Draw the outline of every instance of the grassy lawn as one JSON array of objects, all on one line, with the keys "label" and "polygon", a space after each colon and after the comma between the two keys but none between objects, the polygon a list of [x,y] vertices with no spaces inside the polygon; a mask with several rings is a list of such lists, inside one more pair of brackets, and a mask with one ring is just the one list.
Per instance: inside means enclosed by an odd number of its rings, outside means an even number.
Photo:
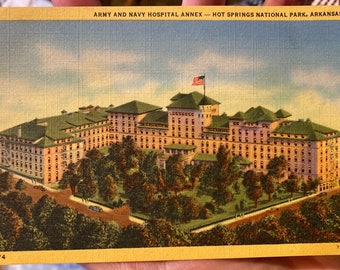
[{"label": "grassy lawn", "polygon": [[[208,219],[199,219],[193,220],[186,224],[180,224],[181,229],[186,230],[193,230],[232,218],[241,213],[236,210],[236,205],[240,205],[240,203],[243,199],[245,208],[242,213],[249,213],[281,204],[288,201],[290,198],[290,193],[284,192],[280,193],[275,199],[273,198],[268,202],[268,195],[264,193],[262,197],[259,200],[257,209],[254,209],[255,205],[253,201],[247,198],[245,188],[241,183],[243,179],[239,179],[240,191],[238,195],[234,190],[230,189],[234,195],[234,200],[226,205],[219,207],[217,211]],[[197,188],[192,191],[187,191],[183,192],[184,195],[196,197],[203,206],[207,202],[211,202],[212,198],[206,195],[200,196],[197,195]],[[293,199],[295,199],[303,197],[302,193],[294,193]]]}]

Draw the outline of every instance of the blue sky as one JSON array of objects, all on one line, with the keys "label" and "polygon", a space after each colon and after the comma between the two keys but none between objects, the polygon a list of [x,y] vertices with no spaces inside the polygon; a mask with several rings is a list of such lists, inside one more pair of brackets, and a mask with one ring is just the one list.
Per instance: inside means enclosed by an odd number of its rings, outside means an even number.
[{"label": "blue sky", "polygon": [[139,21],[53,22],[5,21],[0,23],[0,102],[2,113],[0,124],[0,130],[34,119],[58,114],[64,109],[68,111],[76,111],[79,107],[91,104],[100,106],[117,105],[136,99],[165,107],[169,104],[169,99],[178,92],[202,91],[202,87],[190,85],[194,76],[206,73],[206,87],[207,95],[221,102],[221,111],[231,115],[239,111],[244,111],[253,106],[261,105],[275,111],[281,108],[291,111],[294,119],[309,118],[313,121],[340,130],[340,121],[338,117],[340,104],[340,37],[338,33],[340,21],[297,22],[251,21]]}]

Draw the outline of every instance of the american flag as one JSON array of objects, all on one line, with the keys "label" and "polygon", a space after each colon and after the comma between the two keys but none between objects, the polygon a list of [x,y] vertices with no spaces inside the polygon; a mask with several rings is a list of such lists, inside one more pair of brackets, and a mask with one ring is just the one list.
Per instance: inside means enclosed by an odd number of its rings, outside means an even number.
[{"label": "american flag", "polygon": [[193,81],[192,86],[197,86],[204,85],[205,76],[197,76],[193,78]]}]

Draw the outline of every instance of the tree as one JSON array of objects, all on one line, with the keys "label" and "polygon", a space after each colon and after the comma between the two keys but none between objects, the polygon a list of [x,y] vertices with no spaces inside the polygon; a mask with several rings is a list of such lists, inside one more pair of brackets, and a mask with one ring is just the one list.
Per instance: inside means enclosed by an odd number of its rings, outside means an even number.
[{"label": "tree", "polygon": [[253,200],[255,205],[254,206],[255,210],[257,208],[258,204],[258,199],[262,197],[263,193],[262,187],[260,183],[261,182],[256,182],[255,184],[247,187],[246,192],[247,195],[249,199]]},{"label": "tree", "polygon": [[280,225],[284,227],[287,231],[287,237],[286,242],[289,243],[304,243],[311,242],[313,235],[316,231],[307,220],[303,215],[301,215],[300,211],[286,210],[280,215],[279,220]]},{"label": "tree", "polygon": [[275,157],[269,161],[269,162],[266,167],[268,172],[268,175],[270,175],[277,179],[279,179],[283,177],[285,172],[287,169],[287,164],[288,164],[284,156],[278,156],[280,157]]},{"label": "tree", "polygon": [[7,251],[7,247],[8,245],[7,240],[3,237],[1,233],[0,234],[0,251]]},{"label": "tree", "polygon": [[129,205],[132,211],[136,211],[140,210],[145,211],[144,207],[145,193],[143,189],[143,185],[144,181],[143,175],[139,172],[136,172],[130,175],[126,175],[126,177],[123,183],[123,187],[126,195],[129,201]]},{"label": "tree", "polygon": [[112,161],[115,165],[117,169],[117,174],[120,179],[124,179],[125,175],[127,175],[128,170],[127,168],[126,159],[122,143],[117,142],[117,143],[111,145],[110,149],[109,147],[109,152],[108,159]]},{"label": "tree", "polygon": [[281,244],[286,243],[287,238],[288,234],[286,228],[282,226],[281,225],[277,219],[273,216],[268,216],[263,218],[256,224],[257,228],[257,243],[260,244]]},{"label": "tree", "polygon": [[198,219],[204,207],[203,207],[195,197],[182,195],[178,197],[179,202],[182,209],[182,214],[181,221],[185,223],[187,223],[194,219]]},{"label": "tree", "polygon": [[328,218],[333,214],[333,212],[331,208],[327,202],[322,198],[313,198],[315,199],[311,199],[304,201],[301,205],[300,210],[302,215],[308,220],[314,228],[325,228],[327,223]]},{"label": "tree", "polygon": [[214,166],[217,174],[215,175],[214,176],[214,186],[218,189],[225,189],[235,182],[239,177],[240,176],[240,172],[237,160],[237,158],[233,157],[230,151],[227,150],[224,146],[220,146],[216,155],[217,161],[213,166]]},{"label": "tree", "polygon": [[91,165],[91,160],[87,158],[86,158],[79,160],[78,174],[81,180],[79,181],[78,186],[79,193],[81,193],[84,200],[85,199],[86,200],[90,198],[96,193],[97,189],[94,179],[94,171]]},{"label": "tree", "polygon": [[116,185],[112,176],[111,175],[107,175],[104,179],[100,180],[98,180],[98,188],[99,194],[103,199],[103,200],[107,202],[113,200],[116,195],[117,190]]},{"label": "tree", "polygon": [[15,189],[20,190],[24,189],[25,188],[25,184],[24,180],[20,179],[19,179],[15,185]]},{"label": "tree", "polygon": [[102,160],[104,156],[104,154],[97,149],[95,148],[92,149],[86,153],[86,156],[90,161],[91,166],[93,170],[97,172],[98,167]]},{"label": "tree", "polygon": [[234,245],[238,244],[237,241],[236,234],[235,232],[230,230],[225,226],[217,225],[210,230],[204,231],[193,235],[193,245],[198,246],[210,246],[229,245]]},{"label": "tree", "polygon": [[118,237],[120,233],[120,229],[118,225],[114,222],[103,222],[98,219],[90,219],[89,217],[79,214],[75,219],[73,231],[74,231],[74,236],[72,240],[72,248],[77,249],[97,249],[112,248],[116,247]]},{"label": "tree", "polygon": [[187,166],[189,170],[189,180],[191,184],[191,189],[194,189],[199,183],[200,176],[201,176],[205,169],[204,165],[202,164],[199,164],[195,165],[191,165]]},{"label": "tree", "polygon": [[78,164],[72,163],[70,163],[67,168],[67,169],[63,174],[61,181],[59,181],[59,187],[63,189],[70,187],[73,196],[77,191],[76,188],[81,180],[81,178],[78,172]]},{"label": "tree", "polygon": [[300,180],[297,175],[293,174],[291,174],[288,179],[283,182],[282,184],[286,191],[289,192],[290,192],[290,196],[292,199],[294,191],[295,192],[298,192],[300,189],[301,178]]},{"label": "tree", "polygon": [[46,250],[50,249],[50,244],[45,236],[43,232],[42,232],[36,227],[32,225],[24,225],[24,226],[20,235],[15,244],[13,249],[17,251],[25,251],[42,250]]},{"label": "tree", "polygon": [[249,187],[247,186],[253,185],[259,180],[258,177],[257,173],[253,170],[249,170],[247,171],[243,174],[243,178],[242,183],[244,187]]},{"label": "tree", "polygon": [[265,174],[266,175],[262,175],[260,179],[263,190],[268,196],[268,201],[271,201],[271,196],[275,191],[275,187],[274,183],[273,178],[271,175]]},{"label": "tree", "polygon": [[7,206],[8,206],[20,216],[24,221],[28,221],[31,217],[32,215],[31,211],[32,205],[32,197],[20,192],[14,191],[16,192],[11,192],[6,195],[3,199]]},{"label": "tree", "polygon": [[191,239],[190,234],[185,232],[181,230],[176,226],[173,225],[169,222],[160,218],[159,220],[148,220],[145,226],[144,239],[146,247],[160,247],[183,246],[189,246],[191,243]]},{"label": "tree", "polygon": [[321,182],[321,179],[319,178],[311,179],[313,178],[308,178],[307,182],[308,190],[310,191],[314,191],[312,192],[316,193]]},{"label": "tree", "polygon": [[16,241],[19,236],[24,225],[23,221],[22,220],[17,213],[16,213],[10,208],[6,205],[4,203],[0,202],[0,225],[1,223],[0,229],[0,233],[7,243],[6,250],[12,250],[13,247]]},{"label": "tree", "polygon": [[257,244],[257,231],[256,224],[253,222],[248,222],[237,226],[237,228],[235,230],[237,240],[240,245],[246,245],[253,244]]},{"label": "tree", "polygon": [[105,248],[113,248],[117,247],[118,241],[118,239],[121,233],[121,230],[118,224],[112,221],[108,222],[104,222],[104,228],[106,235],[105,239],[104,240],[104,244]]},{"label": "tree", "polygon": [[133,171],[137,169],[138,169],[139,164],[138,160],[142,159],[143,155],[142,151],[138,148],[136,143],[132,136],[126,136],[125,138],[124,136],[122,143],[123,149],[126,162],[126,167],[128,171],[132,170]]},{"label": "tree", "polygon": [[158,153],[154,151],[151,151],[146,154],[140,159],[140,163],[139,170],[140,171],[144,174],[144,181],[151,184],[156,185],[158,189],[159,189],[163,188],[159,180],[160,172],[157,162]]},{"label": "tree", "polygon": [[231,191],[227,188],[225,189],[217,189],[213,192],[212,197],[213,199],[219,207],[220,206],[225,205],[233,200],[233,195]]},{"label": "tree", "polygon": [[145,229],[143,225],[137,224],[133,224],[123,228],[121,233],[119,236],[117,243],[117,247],[120,248],[134,248],[145,247],[145,238],[144,240]]},{"label": "tree", "polygon": [[321,181],[320,178],[316,178],[314,179],[310,178],[309,177],[307,181],[302,181],[301,186],[301,190],[305,196],[311,191],[315,193],[317,192],[318,188],[319,185]]},{"label": "tree", "polygon": [[6,171],[0,174],[0,193],[3,192],[9,191],[13,186],[14,181],[12,173]]},{"label": "tree", "polygon": [[38,229],[45,233],[49,230],[49,226],[50,226],[49,222],[50,218],[52,212],[56,206],[57,205],[55,200],[49,196],[48,195],[44,195],[44,196],[40,198],[38,202],[34,205],[32,210],[32,214],[34,221],[34,222]]},{"label": "tree", "polygon": [[76,219],[77,215],[76,211],[73,209],[65,206],[61,206],[57,205],[53,210],[48,220],[49,228],[45,233],[53,249],[61,250],[62,249],[70,249],[74,235],[74,223]]},{"label": "tree", "polygon": [[218,150],[217,156],[217,161],[212,165],[206,168],[204,172],[200,181],[199,190],[199,194],[206,194],[211,196],[216,202],[219,206],[224,205],[231,201],[232,197],[232,194],[229,188],[239,179],[240,173],[237,158],[233,157],[231,153],[224,146],[220,146]]},{"label": "tree", "polygon": [[249,199],[253,200],[255,205],[254,207],[257,208],[258,204],[258,199],[262,197],[263,193],[263,191],[261,183],[261,174],[256,173],[252,170],[248,170],[245,174],[244,172],[244,177],[242,183],[245,186],[246,190],[246,194]]},{"label": "tree", "polygon": [[182,156],[180,155],[172,155],[174,156],[170,156],[166,163],[166,176],[165,180],[166,182],[166,186],[170,189],[177,195],[177,193],[183,189],[186,176],[185,176],[183,163]]}]

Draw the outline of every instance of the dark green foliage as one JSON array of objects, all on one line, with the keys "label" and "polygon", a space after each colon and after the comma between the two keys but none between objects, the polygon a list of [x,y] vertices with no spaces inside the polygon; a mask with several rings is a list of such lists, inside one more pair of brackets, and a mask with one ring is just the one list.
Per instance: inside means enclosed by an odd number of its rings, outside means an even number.
[{"label": "dark green foliage", "polygon": [[13,186],[14,182],[13,175],[12,173],[5,171],[7,172],[4,172],[0,173],[0,193],[3,192],[9,191]]},{"label": "dark green foliage", "polygon": [[17,240],[15,245],[13,249],[17,251],[34,250],[46,250],[50,249],[50,244],[44,234],[36,227],[32,225],[24,225],[19,238]]},{"label": "dark green foliage", "polygon": [[228,189],[224,189],[220,190],[221,189],[216,189],[212,194],[212,196],[214,200],[218,206],[225,205],[233,200],[233,196],[232,192]]},{"label": "dark green foliage", "polygon": [[243,245],[264,244],[282,244],[286,242],[287,238],[287,232],[286,228],[282,227],[279,222],[274,216],[269,216],[264,218],[257,222],[246,223],[241,225],[237,227],[236,232],[237,237],[239,244]]},{"label": "dark green foliage", "polygon": [[333,214],[332,210],[327,203],[325,199],[321,198],[316,198],[308,200],[307,200],[303,202],[300,209],[301,213],[313,227],[318,228],[325,228],[327,219]]},{"label": "dark green foliage", "polygon": [[261,183],[261,178],[262,174],[257,173],[252,170],[248,170],[248,171],[244,173],[244,176],[242,184],[245,186],[246,190],[246,194],[249,199],[253,200],[255,205],[254,207],[257,208],[258,203],[258,199],[263,195],[263,191]]},{"label": "dark green foliage", "polygon": [[74,229],[74,225],[77,215],[76,211],[73,209],[68,207],[62,206],[57,205],[52,211],[47,222],[48,224],[48,229],[45,233],[50,242],[53,249],[69,249],[72,247],[71,244],[75,233]]},{"label": "dark green foliage", "polygon": [[263,218],[256,224],[257,228],[257,230],[255,234],[257,235],[257,239],[256,240],[257,244],[282,244],[286,242],[288,234],[286,228],[282,227],[276,217],[270,216],[266,216],[268,217]]},{"label": "dark green foliage", "polygon": [[205,204],[205,208],[212,212],[213,213],[215,213],[218,207],[216,203],[212,201],[213,202],[208,202]]},{"label": "dark green foliage", "polygon": [[176,194],[179,192],[184,188],[186,176],[184,172],[183,160],[181,155],[172,155],[174,156],[170,156],[166,163],[166,178],[165,176],[166,185],[167,189],[172,191]]},{"label": "dark green foliage", "polygon": [[3,237],[1,233],[0,234],[0,251],[6,251],[7,249],[8,244],[6,239]]},{"label": "dark green foliage", "polygon": [[285,210],[281,215],[280,214],[279,221],[280,225],[286,228],[288,237],[287,238],[287,242],[290,243],[303,243],[310,242],[313,237],[313,235],[315,231],[314,229],[303,215],[301,215],[300,211]]},{"label": "dark green foliage", "polygon": [[189,246],[191,243],[191,238],[190,234],[183,231],[166,220],[159,219],[157,220],[149,220],[145,226],[144,241],[146,247],[151,247],[184,246]]},{"label": "dark green foliage", "polygon": [[340,194],[335,194],[337,195],[333,195],[329,200],[329,204],[332,209],[332,210],[336,215],[340,216]]},{"label": "dark green foliage", "polygon": [[0,225],[1,223],[0,229],[0,233],[7,243],[6,244],[6,250],[12,250],[16,240],[19,236],[24,225],[24,224],[20,216],[9,207],[3,203],[0,202]]},{"label": "dark green foliage", "polygon": [[90,159],[86,158],[85,159],[81,159],[79,165],[78,169],[78,173],[80,176],[80,180],[78,186],[78,193],[80,193],[85,200],[86,200],[92,197],[96,194],[97,188],[95,181],[95,177],[94,170],[92,166],[92,162]]},{"label": "dark green foliage", "polygon": [[64,189],[68,187],[70,187],[71,191],[73,195],[77,192],[76,188],[79,183],[81,179],[81,177],[79,173],[78,172],[78,164],[72,163],[71,162],[68,166],[67,170],[63,173],[63,177],[62,178],[60,182],[59,180],[59,188]]},{"label": "dark green foliage", "polygon": [[267,165],[268,175],[270,175],[277,179],[279,179],[283,177],[287,169],[287,162],[284,156],[280,156],[278,157],[274,157]]},{"label": "dark green foliage", "polygon": [[204,217],[204,207],[200,205],[200,204],[196,198],[183,195],[177,196],[163,197],[154,200],[149,209],[149,213],[152,218],[159,219],[166,219],[174,223],[187,223],[194,219],[199,219],[202,213]]},{"label": "dark green foliage", "polygon": [[25,185],[25,184],[24,180],[20,179],[16,182],[15,187],[15,189],[20,191],[24,189]]},{"label": "dark green foliage", "polygon": [[232,156],[230,152],[223,146],[221,146],[218,151],[217,156],[217,162],[205,169],[203,174],[200,180],[199,189],[199,194],[206,194],[211,196],[218,206],[224,205],[231,201],[233,196],[229,188],[230,186],[235,184],[239,177],[240,173],[237,158]]},{"label": "dark green foliage", "polygon": [[40,230],[45,233],[49,230],[49,222],[52,211],[55,209],[56,205],[56,201],[47,195],[44,195],[33,207],[32,214],[34,221],[39,230]]},{"label": "dark green foliage", "polygon": [[293,197],[293,193],[296,192],[298,192],[300,189],[301,180],[297,175],[293,174],[291,174],[288,179],[283,182],[282,181],[282,185],[287,192],[290,192],[291,196],[291,198]]},{"label": "dark green foliage", "polygon": [[199,184],[200,178],[206,168],[203,164],[199,164],[195,165],[190,165],[186,166],[185,171],[186,169],[186,175],[188,175],[191,188],[192,189],[194,189]]},{"label": "dark green foliage", "polygon": [[90,219],[89,217],[82,215],[78,215],[74,222],[74,236],[72,242],[72,248],[77,249],[95,249],[112,248],[116,247],[117,242],[120,232],[120,228],[116,223],[112,222],[103,222],[97,219]]},{"label": "dark green foliage", "polygon": [[238,226],[235,231],[239,244],[243,245],[254,244],[257,242],[256,239],[257,235],[256,234],[256,226],[254,222],[249,222]]},{"label": "dark green foliage", "polygon": [[104,157],[104,154],[97,149],[95,148],[92,149],[86,153],[86,157],[90,160],[90,163],[91,169],[95,171],[97,175],[97,170],[99,166],[101,161]]},{"label": "dark green foliage", "polygon": [[29,220],[31,217],[32,197],[29,196],[24,193],[19,192],[15,191],[16,192],[11,192],[4,196],[3,200],[6,204],[9,207],[14,211],[24,220]]},{"label": "dark green foliage", "polygon": [[236,245],[237,243],[236,233],[226,228],[225,226],[218,225],[216,226],[210,230],[204,231],[193,235],[193,241],[192,245],[199,246],[208,246],[229,245]]},{"label": "dark green foliage", "polygon": [[319,178],[311,179],[313,178],[308,178],[308,180],[307,181],[303,181],[301,185],[301,190],[305,197],[309,192],[313,192],[316,193],[319,185],[321,181]]},{"label": "dark green foliage", "polygon": [[145,240],[144,236],[145,230],[143,225],[135,224],[127,227],[123,228],[120,235],[119,236],[117,246],[119,248],[130,248],[134,247],[136,248],[141,247],[145,247]]},{"label": "dark green foliage", "polygon": [[98,190],[99,194],[103,199],[103,200],[107,202],[111,201],[115,198],[116,194],[116,190],[117,190],[115,182],[112,176],[110,175],[108,175],[103,179],[98,180]]},{"label": "dark green foliage", "polygon": [[268,196],[268,201],[271,201],[272,193],[276,192],[275,191],[275,189],[274,180],[272,176],[268,174],[264,175],[261,175],[260,179],[263,190]]}]

